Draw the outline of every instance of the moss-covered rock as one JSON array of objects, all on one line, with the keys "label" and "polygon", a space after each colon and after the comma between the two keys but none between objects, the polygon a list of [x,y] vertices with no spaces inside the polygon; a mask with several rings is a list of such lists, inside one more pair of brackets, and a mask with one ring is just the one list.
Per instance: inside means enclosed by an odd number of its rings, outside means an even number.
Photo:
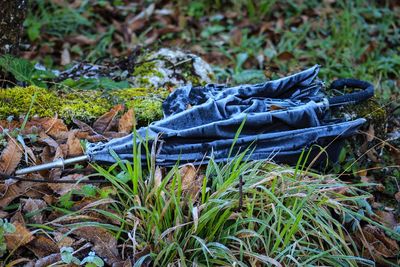
[{"label": "moss-covered rock", "polygon": [[143,125],[162,117],[162,111],[161,106],[163,99],[167,96],[168,92],[162,89],[132,88],[102,91],[90,90],[72,90],[68,92],[29,86],[31,87],[17,87],[5,89],[0,89],[0,119],[5,119],[10,116],[18,117],[26,115],[30,109],[30,116],[48,117],[56,114],[61,118],[68,122],[73,118],[88,122],[92,121],[111,109],[115,104],[123,104],[130,108],[134,108],[138,122]]},{"label": "moss-covered rock", "polygon": [[375,129],[375,134],[381,139],[385,139],[387,131],[386,126],[387,116],[386,112],[385,107],[381,105],[374,99],[370,99],[360,104],[345,106],[343,109],[345,114],[349,115],[351,119],[360,118],[360,117],[368,119],[368,124],[373,124]]},{"label": "moss-covered rock", "polygon": [[[146,52],[139,55],[132,64],[133,71],[123,77],[117,75],[113,68],[91,64],[77,65],[61,73],[58,77],[63,89],[58,91],[56,88],[48,89],[33,86],[25,87],[17,87],[5,89],[0,89],[0,120],[12,116],[16,117],[25,116],[30,110],[30,116],[47,117],[57,115],[68,123],[73,117],[86,122],[91,122],[112,108],[115,104],[123,104],[129,108],[134,108],[139,125],[145,125],[162,117],[162,102],[174,88],[184,85],[199,85],[211,82],[214,76],[210,66],[198,56],[177,50],[161,49],[155,52]],[[109,88],[121,88],[121,85],[115,86],[114,80],[124,80],[124,86],[131,88],[116,89]],[[110,79],[108,83],[97,83],[92,80]],[[66,83],[66,80],[76,81],[71,83]],[[64,77],[64,82],[60,77]],[[92,89],[103,88],[98,90]]]},{"label": "moss-covered rock", "polygon": [[143,53],[136,61],[136,65],[134,66],[134,70],[130,78],[130,82],[136,87],[150,86],[155,88],[164,87],[176,87],[184,85],[203,85],[206,83],[210,83],[215,77],[210,65],[198,56],[190,53],[186,53],[182,51],[163,48],[155,52]]}]

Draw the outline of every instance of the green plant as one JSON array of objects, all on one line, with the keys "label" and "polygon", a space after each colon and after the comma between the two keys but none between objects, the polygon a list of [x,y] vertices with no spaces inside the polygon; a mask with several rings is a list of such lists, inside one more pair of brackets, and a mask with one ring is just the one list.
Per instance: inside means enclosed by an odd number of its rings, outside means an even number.
[{"label": "green plant", "polygon": [[7,249],[6,244],[4,239],[4,235],[7,233],[14,233],[16,230],[15,226],[11,223],[4,219],[0,219],[0,257],[2,257],[6,251]]},{"label": "green plant", "polygon": [[21,82],[25,82],[30,85],[34,85],[42,87],[47,87],[45,82],[45,80],[54,78],[56,76],[52,72],[36,69],[32,63],[27,60],[20,58],[13,57],[12,55],[4,55],[0,57],[0,68],[6,72],[10,72],[15,78],[17,80]]},{"label": "green plant", "polygon": [[88,256],[86,257],[81,261],[81,265],[83,265],[86,267],[100,267],[104,266],[104,261],[99,257],[95,255],[95,252],[89,252]]},{"label": "green plant", "polygon": [[61,258],[61,262],[67,264],[73,264],[80,265],[81,263],[79,259],[74,256],[73,257],[74,249],[71,247],[62,247],[60,250]]},{"label": "green plant", "polygon": [[[163,266],[170,264],[191,265],[230,265],[247,266],[253,264],[278,265],[299,265],[356,266],[360,264],[372,265],[372,262],[360,256],[360,249],[352,239],[347,229],[350,224],[358,231],[361,220],[377,225],[399,239],[400,235],[368,218],[371,212],[367,199],[371,196],[358,187],[346,184],[331,176],[324,176],[304,170],[301,163],[294,169],[263,162],[247,162],[246,152],[234,156],[231,161],[223,164],[217,163],[211,158],[205,170],[193,177],[187,177],[178,166],[173,167],[163,175],[155,166],[151,154],[138,143],[133,150],[133,163],[120,160],[108,168],[96,166],[97,173],[110,181],[116,190],[114,202],[105,209],[98,207],[88,208],[85,212],[93,211],[120,223],[116,225],[105,223],[101,226],[113,232],[118,240],[123,243],[130,243],[136,267],[146,263]],[[147,154],[147,168],[141,168],[142,152]],[[79,215],[78,211],[65,216]],[[142,139],[142,144],[148,142]]]},{"label": "green plant", "polygon": [[46,0],[36,0],[31,2],[34,7],[30,11],[23,25],[27,28],[27,33],[31,41],[41,38],[41,33],[45,32],[51,35],[61,37],[77,31],[79,27],[87,27],[91,26],[91,22],[84,16],[82,14],[87,7],[85,6],[90,4],[85,2],[79,9],[73,9],[61,4]]}]

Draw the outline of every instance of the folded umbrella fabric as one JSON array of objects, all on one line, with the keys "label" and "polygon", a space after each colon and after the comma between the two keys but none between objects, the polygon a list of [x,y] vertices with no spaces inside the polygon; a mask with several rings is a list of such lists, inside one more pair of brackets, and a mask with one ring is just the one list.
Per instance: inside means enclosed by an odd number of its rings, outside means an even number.
[{"label": "folded umbrella fabric", "polygon": [[[154,139],[159,139],[161,145],[156,156],[156,164],[166,166],[188,162],[196,164],[206,163],[211,156],[217,161],[227,161],[229,157],[250,147],[248,158],[253,160],[270,159],[280,162],[293,163],[304,148],[309,148],[314,145],[324,146],[329,145],[332,161],[337,157],[339,141],[356,133],[357,129],[366,121],[362,118],[351,121],[333,120],[328,113],[330,104],[336,105],[354,103],[373,96],[373,87],[369,83],[351,79],[336,82],[338,90],[346,85],[364,88],[364,92],[351,94],[330,99],[323,93],[324,85],[317,77],[320,66],[316,65],[308,69],[290,76],[259,84],[230,87],[223,85],[209,84],[203,87],[194,87],[188,86],[176,89],[165,101],[163,107],[165,118],[138,129],[136,138],[133,134],[104,143],[88,144],[86,153],[91,162],[115,163],[116,159],[110,152],[114,151],[120,159],[132,161],[134,142],[151,145]],[[236,136],[241,125],[243,126],[238,136]]]}]

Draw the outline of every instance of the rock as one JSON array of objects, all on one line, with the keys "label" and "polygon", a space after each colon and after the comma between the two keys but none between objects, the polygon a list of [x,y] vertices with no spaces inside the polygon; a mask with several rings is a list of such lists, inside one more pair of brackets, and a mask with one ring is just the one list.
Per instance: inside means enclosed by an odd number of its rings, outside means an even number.
[{"label": "rock", "polygon": [[174,87],[186,85],[204,85],[205,83],[209,83],[214,79],[214,75],[210,66],[210,65],[198,56],[190,53],[185,53],[179,50],[174,50],[163,48],[154,53],[146,54],[135,61],[139,62],[135,67],[130,80],[134,87],[152,86],[157,88],[166,86],[170,87]]}]

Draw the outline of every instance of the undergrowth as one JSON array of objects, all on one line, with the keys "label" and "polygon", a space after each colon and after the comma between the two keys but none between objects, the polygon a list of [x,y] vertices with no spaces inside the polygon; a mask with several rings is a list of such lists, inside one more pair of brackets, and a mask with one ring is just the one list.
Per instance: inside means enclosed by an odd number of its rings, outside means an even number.
[{"label": "undergrowth", "polygon": [[372,211],[367,200],[370,196],[357,185],[346,184],[332,176],[324,176],[301,169],[304,164],[298,164],[296,168],[283,167],[263,161],[253,162],[247,161],[244,154],[237,155],[227,163],[217,163],[211,158],[206,168],[195,168],[192,164],[181,167],[176,166],[164,171],[154,165],[154,157],[147,151],[147,167],[142,168],[141,144],[133,149],[134,158],[133,163],[117,159],[116,163],[109,167],[95,166],[97,174],[111,182],[115,191],[112,199],[95,202],[80,211],[66,214],[61,220],[69,220],[83,215],[96,213],[107,218],[109,222],[101,223],[87,221],[69,225],[73,228],[85,227],[92,224],[97,227],[102,227],[112,232],[136,266],[212,266],[216,265],[227,266],[280,266],[307,265],[342,266],[375,265],[372,261],[362,258],[361,254],[362,248],[358,247],[352,237],[355,231],[361,230],[361,224],[369,223],[379,227],[392,234],[396,239],[400,240],[400,235],[368,218]]}]

